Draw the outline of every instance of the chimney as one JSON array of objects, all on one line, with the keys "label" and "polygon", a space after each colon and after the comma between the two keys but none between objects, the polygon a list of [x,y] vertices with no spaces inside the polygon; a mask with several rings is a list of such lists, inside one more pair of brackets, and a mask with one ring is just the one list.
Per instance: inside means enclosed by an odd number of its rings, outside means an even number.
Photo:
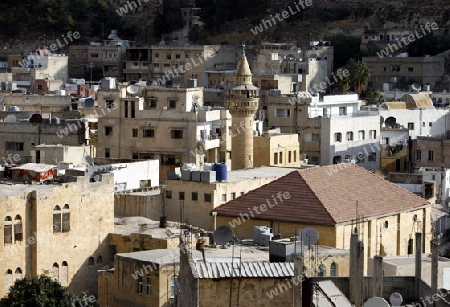
[{"label": "chimney", "polygon": [[419,292],[420,294],[420,284],[421,276],[422,256],[422,233],[418,232],[415,234],[416,240],[416,245],[415,250],[416,254],[415,257],[415,297],[420,297]]}]

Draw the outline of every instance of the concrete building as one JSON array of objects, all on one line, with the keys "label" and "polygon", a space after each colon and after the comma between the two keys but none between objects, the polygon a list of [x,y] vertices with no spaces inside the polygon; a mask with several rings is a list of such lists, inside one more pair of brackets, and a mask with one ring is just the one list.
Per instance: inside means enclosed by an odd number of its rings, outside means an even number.
[{"label": "concrete building", "polygon": [[165,179],[167,170],[181,166],[185,163],[195,163],[199,169],[206,162],[229,161],[229,152],[227,159],[224,151],[230,151],[228,147],[231,137],[227,132],[231,121],[227,110],[212,110],[200,107],[203,97],[203,92],[201,88],[169,88],[153,86],[143,88],[137,94],[123,93],[126,89],[103,88],[98,92],[99,106],[108,111],[98,119],[98,140],[97,157],[128,159],[156,159],[160,161],[160,178]]},{"label": "concrete building", "polygon": [[409,130],[406,128],[398,128],[390,126],[388,127],[384,127],[380,129],[381,148],[380,149],[380,167],[383,171],[394,172],[407,172],[411,170],[412,166],[412,159],[410,156],[410,149],[412,145],[409,139]]},{"label": "concrete building", "polygon": [[165,210],[165,214],[170,221],[177,221],[202,228],[208,230],[214,230],[216,225],[215,218],[211,215],[211,211],[220,205],[237,198],[252,190],[260,187],[294,170],[294,168],[270,167],[263,167],[259,168],[249,169],[228,172],[226,181],[219,182],[219,181],[207,183],[189,180],[165,180],[165,197],[164,202]]},{"label": "concrete building", "polygon": [[77,165],[88,164],[86,161],[86,156],[90,156],[92,153],[91,146],[73,146],[53,145],[42,144],[34,146],[33,150],[30,151],[31,163],[38,163],[51,164],[58,165],[59,162],[63,162],[70,163],[73,165]]},{"label": "concrete building", "polygon": [[156,82],[162,86],[174,86],[187,87],[189,79],[195,78],[199,87],[207,86],[209,82],[205,75],[205,70],[213,70],[234,69],[236,65],[236,47],[232,46],[210,45],[191,45],[177,46],[161,44],[148,47],[136,46],[127,49],[124,72],[126,81],[130,81],[142,79]]},{"label": "concrete building", "polygon": [[436,136],[446,133],[447,119],[448,110],[435,108],[432,101],[428,95],[424,93],[415,93],[413,94],[405,94],[399,101],[383,103],[379,109],[379,114],[383,120],[381,127],[394,128],[407,128],[409,130],[409,135],[412,139],[416,139],[419,136]]},{"label": "concrete building", "polygon": [[231,96],[227,97],[226,101],[228,109],[232,117],[231,134],[232,132],[232,151],[233,155],[231,160],[232,164],[231,169],[236,170],[250,168],[254,167],[253,154],[253,124],[254,118],[259,106],[259,89],[252,84],[252,76],[248,62],[244,50],[236,70],[235,79],[236,86],[233,86]]},{"label": "concrete building", "polygon": [[122,78],[123,68],[123,60],[125,55],[125,51],[129,44],[128,40],[121,40],[117,37],[117,33],[113,31],[109,36],[111,39],[100,42],[91,42],[90,45],[69,45],[69,74],[71,78],[81,78],[91,81],[98,81],[106,77]]},{"label": "concrete building", "polygon": [[174,302],[177,288],[179,269],[179,249],[175,248],[169,249],[159,249],[127,253],[119,253],[114,256],[114,270],[99,271],[99,291],[98,303],[102,306],[114,307],[127,306],[158,306],[162,307],[177,306]]},{"label": "concrete building", "polygon": [[432,90],[441,81],[444,76],[444,66],[445,56],[405,57],[382,57],[375,56],[373,57],[363,57],[362,61],[366,63],[370,72],[370,77],[368,85],[368,89],[377,90],[382,90],[403,89],[414,83],[418,83],[423,87],[429,84]]},{"label": "concrete building", "polygon": [[442,168],[440,167],[450,168],[450,137],[446,134],[438,136],[418,136],[416,140],[413,141],[413,146],[412,150],[413,158],[413,163],[414,167],[419,168],[423,167]]},{"label": "concrete building", "polygon": [[[31,92],[35,88],[39,90],[44,90],[36,85],[35,84],[37,80],[60,80],[61,84],[67,83],[68,79],[68,59],[67,55],[61,54],[48,54],[46,55],[30,55],[21,61],[22,66],[18,67],[12,67],[11,71],[13,76],[13,82],[16,83],[18,88],[22,88],[26,91]],[[50,88],[54,90],[54,87]]]},{"label": "concrete building", "polygon": [[300,160],[307,160],[309,164],[324,165],[334,164],[346,161],[359,164],[365,168],[373,171],[379,167],[380,163],[379,145],[380,129],[380,120],[377,111],[359,111],[361,102],[356,94],[340,95],[314,96],[305,92],[299,92],[297,96],[266,97],[263,104],[265,121],[269,127],[279,127],[283,133],[298,133],[301,151]]},{"label": "concrete building", "polygon": [[[384,244],[383,248],[386,255],[407,255],[411,232],[415,229],[427,234],[431,232],[430,205],[428,201],[396,186],[359,166],[349,163],[297,170],[216,208],[212,211],[217,213],[217,225],[231,225],[236,234],[246,238],[252,234],[254,226],[266,226],[272,229],[274,234],[285,236],[294,234],[300,229],[308,226],[316,228],[319,233],[318,244],[345,249],[349,248],[348,235],[356,229],[364,245],[365,261],[378,253],[377,237],[382,235]],[[422,252],[430,250],[426,241],[422,247]]]},{"label": "concrete building", "polygon": [[269,130],[265,132],[260,136],[254,136],[254,167],[268,166],[287,167],[300,167],[300,147],[297,134],[284,134],[280,133],[279,130]]},{"label": "concrete building", "polygon": [[103,174],[98,182],[90,183],[88,177],[65,177],[61,183],[54,183],[43,185],[18,184],[14,182],[0,186],[0,195],[2,222],[0,230],[0,237],[3,241],[0,245],[1,266],[4,277],[0,279],[0,296],[3,297],[15,280],[26,275],[37,276],[41,274],[46,274],[59,281],[63,286],[67,286],[71,292],[79,294],[83,291],[96,295],[97,291],[97,281],[96,270],[103,268],[103,259],[108,259],[108,234],[113,231],[113,182],[112,175]]}]

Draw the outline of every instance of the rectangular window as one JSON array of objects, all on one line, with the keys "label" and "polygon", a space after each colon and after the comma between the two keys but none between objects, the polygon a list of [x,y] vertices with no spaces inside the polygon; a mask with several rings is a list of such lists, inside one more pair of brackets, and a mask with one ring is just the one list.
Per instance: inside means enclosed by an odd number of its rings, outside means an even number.
[{"label": "rectangular window", "polygon": [[428,161],[434,161],[434,151],[428,151]]},{"label": "rectangular window", "polygon": [[62,215],[62,232],[69,232],[70,230],[70,212],[63,212]]},{"label": "rectangular window", "polygon": [[146,99],[144,105],[144,110],[155,109],[157,106],[157,99],[153,98],[149,98],[151,99]]},{"label": "rectangular window", "polygon": [[53,214],[53,233],[55,233],[62,232],[61,221],[61,213],[60,211],[58,212]]},{"label": "rectangular window", "polygon": [[137,280],[136,281],[136,293],[141,294],[143,293],[143,281],[142,276],[139,276]]},{"label": "rectangular window", "polygon": [[359,132],[358,130],[358,140],[364,140],[365,138],[365,132],[364,130],[360,130]]},{"label": "rectangular window", "polygon": [[17,151],[23,151],[24,149],[24,143],[22,142],[6,142],[5,146],[6,148],[6,150]]},{"label": "rectangular window", "polygon": [[131,118],[135,118],[135,110],[136,112],[135,105],[135,101],[131,101]]},{"label": "rectangular window", "polygon": [[321,139],[320,138],[319,134],[314,134],[313,132],[312,136],[312,140],[313,142],[317,142]]},{"label": "rectangular window", "polygon": [[154,138],[154,129],[143,129],[143,138]]},{"label": "rectangular window", "polygon": [[290,150],[288,153],[288,163],[291,163],[291,157],[292,153]]},{"label": "rectangular window", "polygon": [[171,60],[171,53],[167,53],[166,55],[166,59],[169,60]]},{"label": "rectangular window", "polygon": [[177,54],[175,55],[176,59],[180,59],[181,57],[181,55],[179,54]]},{"label": "rectangular window", "polygon": [[294,159],[294,162],[298,161],[297,160],[297,152],[295,149],[293,154],[294,158],[293,156]]},{"label": "rectangular window", "polygon": [[12,225],[4,225],[4,244],[12,244]]},{"label": "rectangular window", "polygon": [[376,161],[376,152],[373,152],[369,153],[368,157],[368,161],[370,162],[372,161]]},{"label": "rectangular window", "polygon": [[104,153],[105,158],[110,158],[110,149],[109,148],[105,148],[105,155]]},{"label": "rectangular window", "polygon": [[409,123],[408,124],[408,129],[410,130],[414,130],[414,124],[415,123],[411,122]]},{"label": "rectangular window", "polygon": [[353,141],[353,132],[348,132],[346,133],[347,141]]},{"label": "rectangular window", "polygon": [[412,67],[408,67],[408,72],[412,73],[414,70],[414,68]]},{"label": "rectangular window", "polygon": [[292,110],[288,109],[275,109],[275,117],[282,118],[289,118],[291,117],[291,113],[290,111]]},{"label": "rectangular window", "polygon": [[128,101],[125,101],[124,104],[124,118],[128,118]]},{"label": "rectangular window", "polygon": [[183,130],[171,130],[171,138],[174,139],[183,139]]},{"label": "rectangular window", "polygon": [[335,133],[334,136],[334,141],[337,142],[342,142],[342,134],[340,133]]},{"label": "rectangular window", "polygon": [[14,238],[15,242],[19,241],[23,241],[23,233],[22,224],[20,220],[20,223],[18,223],[14,224]]},{"label": "rectangular window", "polygon": [[211,199],[211,194],[207,193],[205,193],[204,196],[204,202],[211,202],[212,198]]},{"label": "rectangular window", "polygon": [[155,58],[159,58],[159,53],[155,53],[154,56]]},{"label": "rectangular window", "polygon": [[233,200],[236,198],[236,193],[234,192],[232,193],[231,194],[230,199]]},{"label": "rectangular window", "polygon": [[370,139],[376,139],[377,135],[376,134],[376,130],[370,130],[369,133]]},{"label": "rectangular window", "polygon": [[416,150],[416,160],[421,160],[421,150]]},{"label": "rectangular window", "polygon": [[198,193],[196,192],[192,192],[192,198],[191,196],[192,200],[193,201],[197,201],[198,199]]},{"label": "rectangular window", "polygon": [[274,153],[273,160],[273,162],[275,165],[278,164],[278,153]]},{"label": "rectangular window", "polygon": [[282,164],[283,162],[283,154],[281,151],[279,154],[279,163]]},{"label": "rectangular window", "polygon": [[151,296],[152,294],[152,280],[151,276],[146,276],[146,294],[147,296]]},{"label": "rectangular window", "polygon": [[168,199],[172,199],[172,191],[168,190],[166,190],[166,198]]},{"label": "rectangular window", "polygon": [[184,200],[185,198],[185,193],[183,192],[179,192],[179,200]]},{"label": "rectangular window", "polygon": [[107,126],[105,128],[105,135],[107,136],[112,135],[113,131],[113,127]]},{"label": "rectangular window", "polygon": [[429,127],[432,127],[432,122],[429,122]]},{"label": "rectangular window", "polygon": [[425,127],[426,125],[426,123],[424,122],[422,122],[422,127]]},{"label": "rectangular window", "polygon": [[132,132],[132,136],[133,138],[137,138],[138,136],[138,129],[134,129],[133,127]]},{"label": "rectangular window", "polygon": [[226,194],[221,194],[221,202],[226,202],[227,200]]},{"label": "rectangular window", "polygon": [[169,108],[173,109],[176,108],[176,100],[169,100]]},{"label": "rectangular window", "polygon": [[347,115],[347,108],[345,107],[339,107],[339,115]]},{"label": "rectangular window", "polygon": [[110,262],[114,261],[114,257],[117,252],[117,248],[116,245],[109,245],[109,260]]},{"label": "rectangular window", "polygon": [[115,100],[106,100],[105,105],[107,109],[111,109],[115,106],[114,101]]}]

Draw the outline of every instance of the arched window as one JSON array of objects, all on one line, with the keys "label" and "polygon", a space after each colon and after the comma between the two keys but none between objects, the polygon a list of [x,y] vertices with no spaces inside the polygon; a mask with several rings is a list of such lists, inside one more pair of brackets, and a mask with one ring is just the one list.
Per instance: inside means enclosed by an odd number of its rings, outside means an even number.
[{"label": "arched window", "polygon": [[67,285],[68,283],[68,263],[65,261],[62,262],[62,263],[60,275],[60,281],[62,285]]},{"label": "arched window", "polygon": [[22,270],[19,268],[18,267],[15,271],[15,275],[14,278],[15,280],[22,279]]},{"label": "arched window", "polygon": [[51,274],[52,272],[52,277],[55,281],[59,281],[59,265],[56,263],[54,263],[52,267],[52,269]]},{"label": "arched window", "polygon": [[8,269],[5,273],[5,293],[8,293],[13,284],[13,274],[12,270]]},{"label": "arched window", "polygon": [[13,243],[12,238],[12,219],[10,216],[6,216],[4,220],[4,244],[11,244]]},{"label": "arched window", "polygon": [[65,204],[63,208],[62,215],[62,232],[69,232],[70,230],[70,208],[68,204]]},{"label": "arched window", "polygon": [[56,233],[61,232],[61,209],[59,206],[55,206],[53,209],[53,233]]},{"label": "arched window", "polygon": [[14,224],[14,238],[15,242],[18,241],[23,241],[23,234],[22,219],[20,215],[16,215],[15,217]]},{"label": "arched window", "polygon": [[338,272],[337,265],[334,261],[330,266],[330,276],[338,276]]},{"label": "arched window", "polygon": [[326,276],[325,269],[326,271],[326,266],[324,264],[320,264],[318,268],[318,276],[321,277]]},{"label": "arched window", "polygon": [[99,267],[99,268],[103,266],[102,257],[103,256],[98,256],[97,259],[97,267]]}]

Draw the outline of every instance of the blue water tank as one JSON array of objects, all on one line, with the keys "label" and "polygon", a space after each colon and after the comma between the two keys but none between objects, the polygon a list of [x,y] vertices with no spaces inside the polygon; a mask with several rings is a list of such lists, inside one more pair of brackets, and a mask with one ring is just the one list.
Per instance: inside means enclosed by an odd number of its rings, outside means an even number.
[{"label": "blue water tank", "polygon": [[216,180],[219,181],[226,181],[227,179],[227,167],[226,163],[215,163],[214,168],[214,169],[216,172]]}]

